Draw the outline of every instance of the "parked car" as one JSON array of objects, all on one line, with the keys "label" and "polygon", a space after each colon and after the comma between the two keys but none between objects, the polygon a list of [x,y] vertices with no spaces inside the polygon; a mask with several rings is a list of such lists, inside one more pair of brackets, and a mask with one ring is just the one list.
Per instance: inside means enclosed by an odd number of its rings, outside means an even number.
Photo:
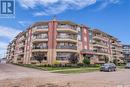
[{"label": "parked car", "polygon": [[111,72],[112,71],[116,71],[116,65],[113,63],[106,63],[104,64],[100,67],[100,71],[106,71]]},{"label": "parked car", "polygon": [[130,69],[130,63],[127,63],[125,67],[126,69]]}]

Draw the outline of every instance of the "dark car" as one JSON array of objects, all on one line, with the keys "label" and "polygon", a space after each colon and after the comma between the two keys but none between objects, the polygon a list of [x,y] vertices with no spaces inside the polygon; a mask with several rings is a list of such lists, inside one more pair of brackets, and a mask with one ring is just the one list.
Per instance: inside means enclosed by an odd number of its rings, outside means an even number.
[{"label": "dark car", "polygon": [[127,63],[125,67],[126,69],[130,69],[130,63]]},{"label": "dark car", "polygon": [[116,65],[113,63],[106,63],[104,64],[100,67],[100,71],[106,71],[111,72],[112,71],[116,71]]}]

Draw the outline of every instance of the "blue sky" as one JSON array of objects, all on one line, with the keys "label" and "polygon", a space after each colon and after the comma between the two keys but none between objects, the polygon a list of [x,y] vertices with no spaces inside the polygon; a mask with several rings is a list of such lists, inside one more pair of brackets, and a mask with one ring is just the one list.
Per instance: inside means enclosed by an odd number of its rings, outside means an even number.
[{"label": "blue sky", "polygon": [[129,40],[130,30],[130,0],[16,0],[16,4],[15,11],[16,11],[15,18],[0,18],[0,57],[3,57],[5,52],[6,52],[6,47],[11,40],[21,31],[25,30],[28,26],[35,22],[40,21],[42,21],[51,20],[54,15],[56,15],[58,21],[59,20],[69,20],[79,24],[83,24],[92,28],[96,28],[108,33],[118,38],[124,44],[130,44],[130,38]]}]

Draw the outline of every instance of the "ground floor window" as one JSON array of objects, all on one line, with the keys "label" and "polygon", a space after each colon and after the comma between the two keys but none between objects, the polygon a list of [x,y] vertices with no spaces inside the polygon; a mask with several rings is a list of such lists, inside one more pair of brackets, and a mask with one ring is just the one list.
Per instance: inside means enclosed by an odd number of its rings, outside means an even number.
[{"label": "ground floor window", "polygon": [[43,56],[44,57],[43,60],[47,60],[47,53],[41,52],[36,52],[32,53],[31,61],[32,60],[36,60],[34,56],[39,55]]},{"label": "ground floor window", "polygon": [[57,55],[56,60],[69,60],[67,59],[71,57],[70,56],[72,55],[72,53],[62,52],[58,52]]}]

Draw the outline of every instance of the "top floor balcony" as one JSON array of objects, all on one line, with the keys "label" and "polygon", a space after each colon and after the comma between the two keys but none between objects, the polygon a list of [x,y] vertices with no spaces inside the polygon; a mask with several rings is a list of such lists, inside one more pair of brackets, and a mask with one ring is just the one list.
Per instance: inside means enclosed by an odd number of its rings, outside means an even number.
[{"label": "top floor balcony", "polygon": [[46,25],[42,26],[36,26],[32,28],[32,32],[34,33],[39,32],[48,32],[48,25],[44,26]]},{"label": "top floor balcony", "polygon": [[78,33],[77,29],[78,28],[70,25],[58,25],[57,30],[59,32],[65,32]]},{"label": "top floor balcony", "polygon": [[66,28],[64,29],[70,28],[68,29],[78,30],[76,29],[77,27],[69,25],[65,24],[67,25],[58,25],[57,29],[58,28]]},{"label": "top floor balcony", "polygon": [[108,43],[104,42],[102,42],[94,41],[93,44],[94,47],[98,47],[107,48],[109,47]]},{"label": "top floor balcony", "polygon": [[106,41],[108,42],[109,40],[110,39],[101,35],[95,35],[94,34],[93,39],[96,39]]}]

